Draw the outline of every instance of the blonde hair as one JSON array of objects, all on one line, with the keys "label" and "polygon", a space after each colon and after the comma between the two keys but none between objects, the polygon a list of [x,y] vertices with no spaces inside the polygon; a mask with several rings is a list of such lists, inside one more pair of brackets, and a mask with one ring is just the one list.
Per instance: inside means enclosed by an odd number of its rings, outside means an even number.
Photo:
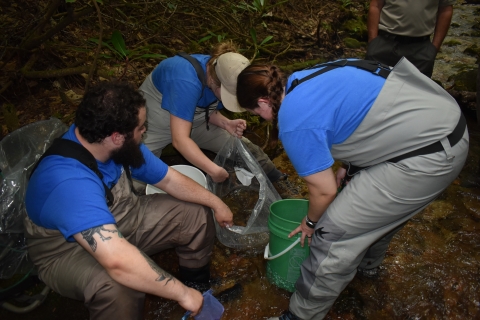
[{"label": "blonde hair", "polygon": [[213,47],[211,53],[210,52],[211,57],[207,63],[207,70],[209,70],[209,75],[216,85],[220,87],[221,83],[215,71],[214,65],[213,65],[216,59],[221,55],[229,52],[238,53],[238,46],[231,41],[226,41],[224,42],[218,43],[217,45]]}]

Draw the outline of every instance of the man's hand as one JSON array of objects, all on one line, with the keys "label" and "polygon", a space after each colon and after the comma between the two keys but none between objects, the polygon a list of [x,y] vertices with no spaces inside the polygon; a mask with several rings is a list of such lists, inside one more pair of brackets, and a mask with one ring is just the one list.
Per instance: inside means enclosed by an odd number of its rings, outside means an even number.
[{"label": "man's hand", "polygon": [[246,128],[246,121],[242,119],[234,119],[236,120],[232,120],[228,121],[225,128],[229,133],[238,138],[241,138],[243,135],[243,133]]},{"label": "man's hand", "polygon": [[194,289],[185,286],[185,293],[182,297],[178,302],[183,308],[189,311],[191,311],[191,316],[196,316],[201,311],[203,304],[203,298],[202,294],[198,291]]},{"label": "man's hand", "polygon": [[214,211],[214,215],[217,222],[221,227],[228,227],[233,226],[233,214],[228,206],[224,203],[223,202],[223,206],[219,206],[219,208],[213,209]]}]

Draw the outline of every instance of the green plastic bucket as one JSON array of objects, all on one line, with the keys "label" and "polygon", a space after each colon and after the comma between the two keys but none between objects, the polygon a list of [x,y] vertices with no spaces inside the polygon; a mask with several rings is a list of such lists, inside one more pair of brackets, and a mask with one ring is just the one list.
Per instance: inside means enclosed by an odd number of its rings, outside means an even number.
[{"label": "green plastic bucket", "polygon": [[265,249],[264,258],[267,259],[267,277],[269,281],[279,287],[291,292],[295,291],[295,284],[300,275],[300,267],[304,260],[308,257],[310,252],[307,239],[306,238],[303,249],[300,244],[301,232],[291,238],[287,238],[289,233],[299,226],[302,220],[307,215],[309,202],[303,199],[286,199],[272,203],[270,207],[270,213],[268,221],[268,225],[270,233],[269,243]]}]

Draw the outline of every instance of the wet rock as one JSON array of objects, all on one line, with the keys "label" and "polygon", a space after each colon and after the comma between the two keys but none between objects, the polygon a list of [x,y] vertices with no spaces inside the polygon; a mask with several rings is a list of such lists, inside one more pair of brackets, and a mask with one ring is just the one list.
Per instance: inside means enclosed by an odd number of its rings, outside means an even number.
[{"label": "wet rock", "polygon": [[361,47],[362,45],[362,43],[355,39],[351,38],[347,38],[343,39],[344,44],[347,48],[356,49]]},{"label": "wet rock", "polygon": [[443,45],[450,47],[454,46],[461,45],[461,42],[457,40],[451,40],[443,42]]},{"label": "wet rock", "polygon": [[343,25],[342,28],[345,32],[351,36],[361,40],[366,40],[368,36],[366,23],[360,19],[354,19],[346,21]]},{"label": "wet rock", "polygon": [[449,77],[448,81],[454,80],[454,89],[458,91],[466,91],[475,92],[477,87],[477,73],[478,71],[474,69],[475,70],[470,70],[462,71],[450,77]]},{"label": "wet rock", "polygon": [[472,45],[466,48],[463,52],[465,54],[476,57],[480,55],[480,48],[475,44]]}]

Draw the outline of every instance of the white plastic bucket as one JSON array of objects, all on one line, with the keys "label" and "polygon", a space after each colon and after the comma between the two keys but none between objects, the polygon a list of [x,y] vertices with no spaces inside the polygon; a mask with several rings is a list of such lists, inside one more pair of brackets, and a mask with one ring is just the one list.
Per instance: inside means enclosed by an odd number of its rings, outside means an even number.
[{"label": "white plastic bucket", "polygon": [[[205,176],[202,171],[195,167],[187,165],[173,165],[175,166],[170,166],[174,169],[190,178],[206,188],[207,188],[207,181]],[[147,184],[146,189],[146,193],[147,195],[157,193],[166,193],[166,192],[149,184]]]}]

